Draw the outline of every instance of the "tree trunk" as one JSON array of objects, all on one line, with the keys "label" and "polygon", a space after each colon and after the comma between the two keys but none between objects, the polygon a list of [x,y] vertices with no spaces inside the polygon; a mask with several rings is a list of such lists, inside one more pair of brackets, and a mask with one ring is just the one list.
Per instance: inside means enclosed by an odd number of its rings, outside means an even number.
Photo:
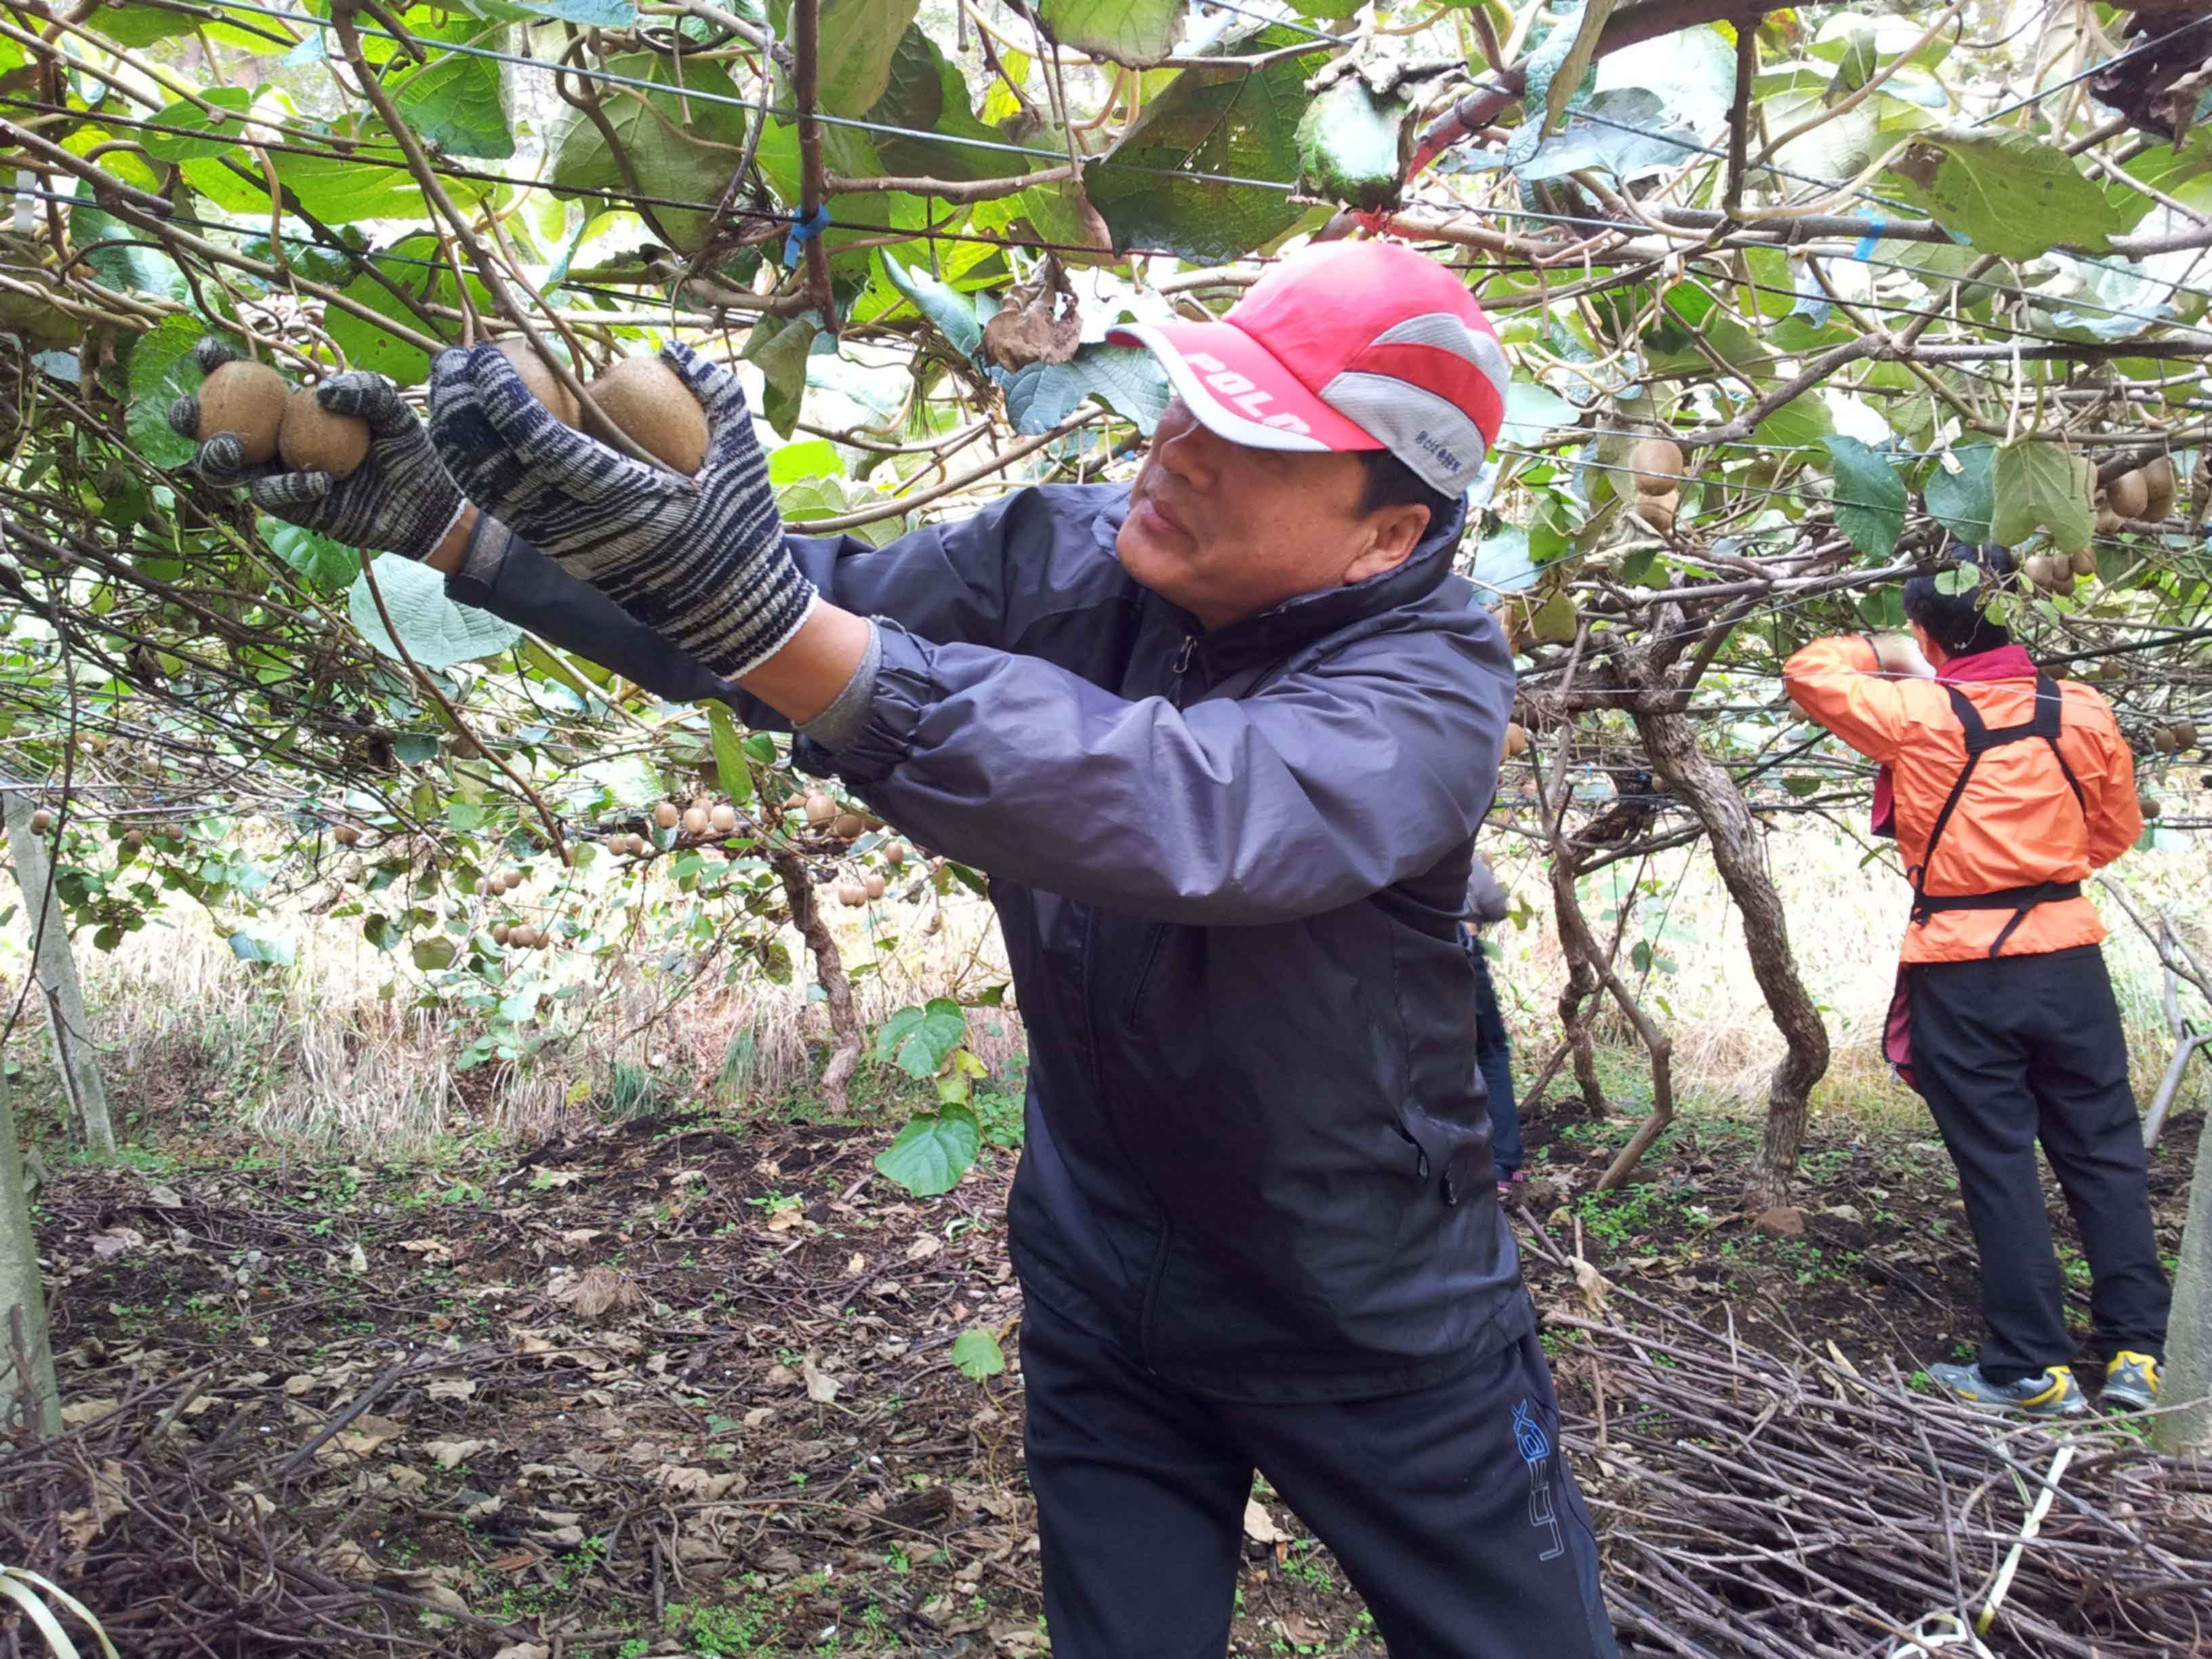
[{"label": "tree trunk", "polygon": [[813,957],[817,977],[823,988],[835,1045],[820,1083],[823,1102],[832,1111],[842,1115],[849,1109],[848,1082],[862,1054],[863,1040],[849,985],[835,939],[828,926],[805,863],[795,853],[770,846],[765,854],[781,878],[792,911],[792,921],[801,933]]},{"label": "tree trunk", "polygon": [[1671,1084],[1671,1040],[1656,1025],[1599,950],[1574,891],[1574,862],[1555,848],[1552,868],[1556,919],[1571,951],[1587,962],[1645,1044],[1652,1064],[1653,1092],[1651,1109],[1595,1184],[1595,1191],[1609,1191],[1623,1184],[1652,1144],[1672,1121],[1675,1109]]},{"label": "tree trunk", "polygon": [[2161,1389],[2162,1398],[2180,1407],[2154,1419],[2153,1442],[2163,1451],[2178,1454],[2194,1448],[2212,1448],[2212,1127],[2200,1127],[2188,1212],[2180,1246]]},{"label": "tree trunk", "polygon": [[33,972],[34,991],[46,1010],[61,1085],[88,1146],[96,1153],[111,1156],[116,1149],[107,1102],[88,1022],[63,908],[52,900],[51,865],[43,839],[30,828],[33,805],[29,790],[12,784],[0,784],[0,795],[16,878],[25,901],[27,926],[36,943]]},{"label": "tree trunk", "polygon": [[44,1307],[40,1272],[5,1068],[0,1066],[0,1437],[21,1423],[35,1438],[56,1434],[60,1429],[58,1389]]},{"label": "tree trunk", "polygon": [[1741,915],[1746,944],[1758,983],[1787,1047],[1770,1078],[1767,1121],[1759,1152],[1753,1162],[1745,1197],[1749,1208],[1764,1209],[1784,1203],[1805,1131],[1811,1089],[1826,1072],[1831,1050],[1824,1024],[1795,966],[1783,902],[1766,869],[1750,810],[1733,780],[1698,749],[1690,721],[1682,714],[1638,708],[1632,714],[1653,765],[1672,792],[1688,804],[1705,829],[1716,864]]}]

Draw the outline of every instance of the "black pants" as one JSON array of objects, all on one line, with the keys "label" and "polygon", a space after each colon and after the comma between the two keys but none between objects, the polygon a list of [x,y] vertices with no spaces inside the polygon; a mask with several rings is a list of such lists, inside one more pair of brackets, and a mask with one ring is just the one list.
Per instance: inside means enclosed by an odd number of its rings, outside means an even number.
[{"label": "black pants", "polygon": [[2123,1347],[2163,1358],[2170,1290],[2158,1259],[2148,1195],[2140,1120],[2130,1085],[2123,1028],[2100,949],[2092,946],[2035,955],[1909,968],[1912,1069],[1954,1159],[1980,1260],[1987,1337],[1980,1358],[1984,1374],[2002,1382],[2075,1358],[2064,1321],[2062,1273],[2053,1249],[2035,1151],[2039,1138],[2075,1222],[2093,1275],[2091,1312],[2095,1340],[2107,1358]]},{"label": "black pants", "polygon": [[1028,1473],[1039,1509],[1047,1626],[1055,1659],[1220,1659],[1227,1649],[1247,1502],[1255,1467],[1331,1550],[1364,1598],[1393,1659],[1615,1659],[1617,1651],[1599,1590],[1595,1534],[1559,1444],[1556,1407],[1547,1369],[1534,1334],[1449,1383],[1402,1395],[1339,1404],[1231,1405],[1165,1386],[1124,1352],[1029,1297],[1021,1328]]}]

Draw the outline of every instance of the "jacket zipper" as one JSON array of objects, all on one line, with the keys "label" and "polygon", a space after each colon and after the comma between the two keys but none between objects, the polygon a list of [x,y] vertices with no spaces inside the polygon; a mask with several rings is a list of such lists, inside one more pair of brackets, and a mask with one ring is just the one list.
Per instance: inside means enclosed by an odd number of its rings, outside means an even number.
[{"label": "jacket zipper", "polygon": [[1185,635],[1171,665],[1171,672],[1174,678],[1174,690],[1170,699],[1171,705],[1180,710],[1183,706],[1184,679],[1193,660],[1199,641],[1197,635]]}]

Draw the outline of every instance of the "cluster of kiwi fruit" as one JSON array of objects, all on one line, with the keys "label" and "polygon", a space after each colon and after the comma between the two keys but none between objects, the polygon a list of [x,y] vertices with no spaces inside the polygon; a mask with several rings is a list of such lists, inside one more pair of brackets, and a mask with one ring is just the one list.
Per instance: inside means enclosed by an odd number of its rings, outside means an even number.
[{"label": "cluster of kiwi fruit", "polygon": [[2184,719],[2160,727],[2153,734],[2152,747],[2157,753],[2177,755],[2198,747],[2199,733],[2193,721]]},{"label": "cluster of kiwi fruit", "polygon": [[281,456],[288,468],[324,471],[341,478],[351,473],[367,456],[371,434],[364,421],[324,410],[312,387],[294,387],[270,366],[243,359],[222,363],[208,374],[199,392],[199,441],[204,441],[224,432],[240,438],[246,462],[258,465]]},{"label": "cluster of kiwi fruit", "polygon": [[[656,355],[620,359],[588,384],[592,400],[608,420],[641,449],[683,476],[695,476],[704,463],[709,434],[705,412],[681,377]],[[526,339],[510,338],[498,343],[529,392],[564,425],[582,430],[581,410],[574,396],[558,381]]]},{"label": "cluster of kiwi fruit", "polygon": [[2097,568],[2094,554],[2087,549],[2081,549],[2069,555],[2063,553],[2040,554],[2029,556],[2020,566],[2021,571],[2039,592],[2063,595],[2073,592],[2076,579],[2094,575]]},{"label": "cluster of kiwi fruit", "polygon": [[2105,487],[2097,502],[2097,529],[2101,534],[2115,534],[2128,520],[2162,524],[2171,514],[2177,495],[2176,473],[2170,458],[2160,456],[2139,468],[2120,475]]},{"label": "cluster of kiwi fruit", "polygon": [[528,924],[513,925],[502,922],[495,925],[491,931],[495,943],[502,946],[527,950],[543,949],[550,943],[550,937],[546,930]]},{"label": "cluster of kiwi fruit", "polygon": [[[236,359],[211,370],[200,388],[198,439],[203,442],[222,432],[238,436],[247,464],[261,465],[278,457],[292,470],[324,471],[341,479],[356,469],[367,456],[371,437],[365,422],[325,410],[312,387],[294,387],[267,364]],[[686,477],[696,475],[705,459],[709,432],[704,411],[681,378],[655,355],[620,359],[589,384],[592,401],[614,425],[646,452]],[[499,343],[528,391],[565,425],[582,429],[580,406],[525,340],[516,337]]]},{"label": "cluster of kiwi fruit", "polygon": [[653,816],[656,825],[663,830],[674,830],[689,837],[726,836],[737,833],[744,823],[732,806],[725,802],[705,805],[696,803],[679,810],[672,802],[663,801],[656,806]]},{"label": "cluster of kiwi fruit", "polygon": [[1629,453],[1628,465],[1633,476],[1636,495],[1632,509],[1638,518],[1663,536],[1672,532],[1680,507],[1680,489],[1685,471],[1685,455],[1680,446],[1667,439],[1650,438],[1638,441]]}]

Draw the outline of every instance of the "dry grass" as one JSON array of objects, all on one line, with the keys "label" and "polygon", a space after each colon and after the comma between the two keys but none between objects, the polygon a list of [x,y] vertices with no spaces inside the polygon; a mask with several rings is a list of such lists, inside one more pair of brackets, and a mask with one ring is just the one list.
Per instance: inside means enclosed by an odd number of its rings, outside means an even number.
[{"label": "dry grass", "polygon": [[[243,1120],[278,1143],[405,1157],[459,1133],[543,1133],[592,1109],[637,1109],[639,1079],[653,1099],[802,1103],[828,1025],[803,969],[786,988],[715,961],[702,974],[665,970],[653,949],[538,957],[570,1029],[528,1064],[456,1068],[477,1024],[413,1005],[419,988],[410,969],[361,941],[354,922],[295,915],[295,966],[282,971],[240,964],[197,913],[180,912],[107,956],[79,947],[118,1116],[135,1113],[142,1133],[203,1109]],[[1643,880],[1628,938],[1650,939],[1668,962],[1644,980],[1650,1005],[1674,1036],[1678,1085],[1693,1111],[1757,1115],[1779,1042],[1758,994],[1724,890],[1706,859],[1680,853],[1595,876],[1585,902],[1601,929],[1618,884]],[[1859,844],[1815,823],[1771,839],[1775,875],[1791,900],[1794,948],[1836,1042],[1834,1060],[1815,1109],[1880,1121],[1919,1121],[1920,1102],[1891,1079],[1875,1048],[1905,909],[1902,882],[1881,866],[1861,867]],[[832,914],[865,1024],[871,1028],[896,1007],[938,995],[972,996],[1007,975],[988,907],[961,895]],[[1497,929],[1501,985],[1525,1072],[1548,1051],[1563,968],[1555,934],[1541,917]],[[2109,954],[2129,1022],[2140,1091],[2153,1088],[2167,1055],[2154,955],[2113,906]],[[2194,939],[2205,940],[2212,902],[2200,848],[2131,856],[2119,868],[2141,902],[2176,904]],[[1011,1009],[976,1011],[970,1021],[980,1051],[994,1063],[1020,1051],[1019,1017]],[[13,1055],[29,1069],[31,1107],[52,1101],[45,1043],[33,1022],[16,1036]],[[1509,850],[1499,872],[1534,907],[1547,897],[1541,866]],[[27,945],[20,915],[0,932],[0,973],[20,987]],[[1625,1024],[1601,1028],[1617,1055],[1608,1074],[1626,1080],[1642,1074]],[[2183,1099],[2212,1097],[2198,1066]]]},{"label": "dry grass", "polygon": [[[1784,1052],[1741,945],[1740,920],[1710,859],[1688,849],[1599,871],[1583,887],[1584,908],[1603,939],[1612,937],[1611,912],[1623,890],[1641,882],[1621,955],[1643,939],[1673,963],[1628,979],[1672,1036],[1677,1090],[1701,1111],[1762,1113],[1768,1072]],[[1768,837],[1770,871],[1789,904],[1793,953],[1832,1039],[1831,1069],[1814,1095],[1814,1109],[1891,1122],[1925,1121],[1921,1099],[1893,1079],[1878,1049],[1910,896],[1904,880],[1882,864],[1863,864],[1864,843],[1814,820]],[[1517,931],[1508,923],[1492,931],[1503,955],[1498,981],[1527,1065],[1540,1064],[1558,1030],[1554,1008],[1565,974],[1556,933],[1548,924],[1548,876],[1534,854],[1507,854],[1497,861],[1509,888],[1545,915]],[[2112,933],[2105,949],[2128,1029],[2137,1092],[2148,1100],[2172,1051],[2160,1000],[2162,976],[2154,951],[2116,903],[2092,887]],[[2212,931],[2212,890],[2201,844],[2185,841],[2179,850],[2130,854],[2113,871],[2147,914],[2169,904],[2202,957]],[[1610,1010],[1597,1032],[1609,1048],[1635,1048],[1633,1031]],[[2212,1098],[2207,1067],[2194,1066],[2181,1100]],[[2203,1020],[2206,1010],[2185,986],[2183,1012]]]}]

